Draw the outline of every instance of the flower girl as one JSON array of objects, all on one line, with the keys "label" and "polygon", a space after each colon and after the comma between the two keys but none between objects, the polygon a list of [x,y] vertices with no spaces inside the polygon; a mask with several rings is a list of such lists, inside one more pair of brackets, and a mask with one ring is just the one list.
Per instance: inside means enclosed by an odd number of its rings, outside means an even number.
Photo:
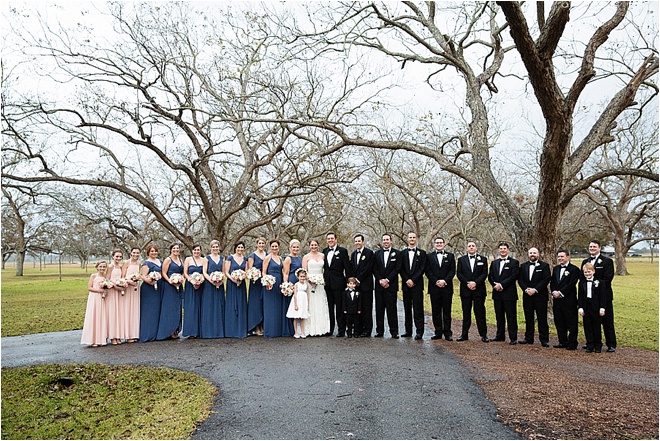
[{"label": "flower girl", "polygon": [[[302,268],[298,268],[295,273],[298,281],[294,286],[294,291],[293,298],[289,306],[286,316],[294,319],[294,338],[306,338],[306,334],[304,328],[304,319],[309,318],[309,296],[310,286],[307,282],[307,272]],[[300,333],[297,331],[300,325]]]}]

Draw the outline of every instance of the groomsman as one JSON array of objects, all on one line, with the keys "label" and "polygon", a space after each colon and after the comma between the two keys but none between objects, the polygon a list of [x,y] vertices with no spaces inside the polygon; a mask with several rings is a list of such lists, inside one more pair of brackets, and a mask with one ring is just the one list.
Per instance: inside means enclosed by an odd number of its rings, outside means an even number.
[{"label": "groomsman", "polygon": [[543,347],[549,347],[549,329],[547,317],[547,312],[549,297],[548,284],[551,278],[551,272],[548,264],[539,260],[539,253],[537,248],[530,248],[528,252],[529,260],[521,265],[519,273],[518,282],[523,292],[523,307],[525,318],[526,327],[524,340],[519,341],[519,344],[533,344],[535,327],[534,322],[536,313],[536,319],[538,323],[539,339]]},{"label": "groomsman", "polygon": [[337,240],[334,232],[330,232],[326,234],[326,239],[328,246],[322,251],[325,257],[324,262],[324,277],[326,294],[328,302],[330,324],[329,335],[334,334],[335,322],[335,312],[338,331],[338,337],[344,337],[346,326],[345,318],[342,308],[342,296],[346,286],[346,282],[347,278],[352,276],[352,269],[347,249],[337,245]]},{"label": "groomsman", "polygon": [[[605,343],[607,347],[607,352],[615,352],[617,344],[614,322],[613,307],[613,291],[611,286],[615,273],[613,260],[601,254],[601,243],[597,240],[592,240],[589,245],[589,251],[590,257],[582,261],[581,268],[587,263],[592,263],[595,268],[594,279],[601,280],[604,285],[600,290],[606,297],[605,315],[602,318],[602,326],[605,337]],[[583,273],[581,275],[580,279],[584,279]]]},{"label": "groomsman", "polygon": [[356,234],[354,237],[355,250],[351,253],[351,261],[352,271],[357,281],[359,290],[362,294],[362,310],[358,325],[358,334],[362,337],[370,337],[373,329],[373,311],[374,289],[374,279],[373,275],[374,253],[372,250],[365,247],[363,234]]},{"label": "groomsman", "polygon": [[552,346],[555,348],[565,348],[569,350],[575,350],[578,345],[578,328],[577,293],[576,283],[577,283],[581,273],[579,268],[571,263],[569,252],[561,248],[557,253],[557,257],[558,265],[554,267],[552,277],[550,283],[550,288],[553,299],[553,310],[554,320],[558,336],[559,344]]},{"label": "groomsman", "polygon": [[457,341],[461,341],[468,340],[468,333],[471,326],[471,316],[473,308],[479,334],[483,342],[489,342],[487,335],[485,300],[487,295],[485,282],[487,278],[488,270],[488,262],[486,257],[481,255],[477,254],[477,245],[473,240],[467,243],[467,254],[458,259],[457,270],[457,277],[460,283],[460,294],[463,317],[462,332]]},{"label": "groomsman", "polygon": [[509,256],[509,245],[505,242],[500,242],[498,246],[498,250],[500,257],[491,264],[488,278],[489,282],[493,288],[492,296],[493,300],[497,326],[495,341],[505,341],[505,320],[509,336],[510,344],[513,345],[517,344],[518,325],[517,320],[517,302],[518,298],[516,282],[517,282],[519,273],[519,261]]},{"label": "groomsman", "polygon": [[398,279],[401,261],[398,250],[391,247],[392,242],[390,233],[382,235],[382,249],[375,252],[374,261],[375,293],[376,323],[376,333],[375,337],[383,337],[384,333],[384,321],[385,313],[387,313],[387,319],[391,337],[397,339],[399,338],[398,331],[397,297],[398,289]]},{"label": "groomsman", "polygon": [[425,271],[429,282],[428,290],[431,302],[433,324],[435,329],[434,335],[430,338],[433,340],[441,339],[443,335],[447,341],[452,341],[451,318],[451,311],[453,295],[453,279],[456,273],[456,263],[454,254],[444,250],[446,244],[442,237],[435,237],[434,244],[435,251],[428,253]]},{"label": "groomsman", "polygon": [[415,340],[421,340],[424,333],[424,306],[423,302],[424,286],[424,272],[426,261],[426,252],[416,247],[418,239],[416,233],[409,232],[407,238],[408,247],[402,251],[402,261],[400,269],[405,317],[404,325],[405,329],[405,333],[402,337],[411,337],[412,333],[413,321],[415,326]]}]

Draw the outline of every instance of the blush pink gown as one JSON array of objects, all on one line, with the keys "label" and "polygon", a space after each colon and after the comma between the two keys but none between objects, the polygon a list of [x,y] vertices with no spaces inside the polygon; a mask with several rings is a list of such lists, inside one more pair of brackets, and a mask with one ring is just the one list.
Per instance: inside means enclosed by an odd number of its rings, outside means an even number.
[{"label": "blush pink gown", "polygon": [[[82,335],[81,344],[86,345],[106,345],[108,336],[107,305],[107,296],[104,300],[101,293],[93,292],[90,291],[88,297]],[[94,288],[101,289],[101,283],[105,278],[97,275],[93,283]]]},{"label": "blush pink gown", "polygon": [[[140,303],[139,282],[134,286],[129,285],[125,290],[125,298],[123,303],[124,329],[124,334],[127,339],[139,339],[140,319]],[[127,277],[134,273],[140,273],[140,266],[138,262],[137,264],[129,265],[127,269],[126,276]]]}]

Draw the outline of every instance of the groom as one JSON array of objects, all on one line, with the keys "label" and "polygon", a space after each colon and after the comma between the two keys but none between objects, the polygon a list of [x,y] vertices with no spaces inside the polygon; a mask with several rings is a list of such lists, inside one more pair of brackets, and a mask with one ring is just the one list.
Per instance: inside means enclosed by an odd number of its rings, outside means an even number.
[{"label": "groom", "polygon": [[322,251],[325,257],[324,262],[324,274],[325,288],[328,302],[330,325],[329,335],[334,334],[335,322],[335,310],[338,330],[338,337],[344,337],[346,326],[345,318],[342,308],[342,296],[343,292],[346,288],[346,279],[353,276],[351,264],[347,249],[337,245],[337,240],[334,232],[330,232],[326,234],[326,239],[328,246]]}]

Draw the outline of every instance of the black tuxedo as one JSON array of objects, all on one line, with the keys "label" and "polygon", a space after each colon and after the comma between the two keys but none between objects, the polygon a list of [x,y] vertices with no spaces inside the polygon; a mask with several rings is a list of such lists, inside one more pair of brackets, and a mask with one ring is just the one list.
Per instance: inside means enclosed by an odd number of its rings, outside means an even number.
[{"label": "black tuxedo", "polygon": [[[433,323],[435,330],[435,336],[440,336],[444,334],[445,338],[452,338],[451,323],[451,312],[453,293],[453,279],[456,273],[456,261],[453,253],[445,252],[442,253],[442,265],[440,265],[437,252],[428,252],[425,270],[428,281],[428,290],[431,302]],[[440,288],[435,284],[440,280],[444,280],[446,284],[445,288]]]},{"label": "black tuxedo", "polygon": [[374,259],[374,252],[363,246],[359,260],[357,258],[357,250],[354,250],[351,255],[352,272],[359,282],[358,288],[361,292],[362,298],[362,312],[359,318],[359,333],[371,336],[373,328],[373,315],[374,283],[373,271]]},{"label": "black tuxedo", "polygon": [[[385,264],[384,257],[384,249],[377,250],[374,254],[375,301],[376,317],[376,330],[377,334],[384,334],[384,318],[386,311],[389,329],[392,336],[398,335],[397,295],[398,291],[398,278],[401,262],[400,253],[397,249],[391,248],[388,260]],[[387,279],[389,282],[389,287],[385,288],[378,282],[382,279]]]},{"label": "black tuxedo", "polygon": [[579,279],[580,273],[580,269],[569,262],[566,267],[562,277],[561,270],[562,266],[558,265],[554,267],[552,277],[550,281],[550,292],[559,291],[563,297],[552,299],[553,305],[553,314],[558,336],[559,344],[566,347],[577,348],[578,342],[578,332],[577,289],[576,285]]},{"label": "black tuxedo", "polygon": [[[614,322],[613,305],[613,292],[611,284],[615,274],[615,270],[613,260],[599,253],[594,263],[595,269],[594,279],[598,279],[603,283],[602,290],[606,297],[605,316],[602,317],[602,324],[606,346],[616,348],[617,344]],[[587,258],[582,261],[581,268],[587,263],[592,262],[592,258]],[[584,279],[582,271],[579,278]]]},{"label": "black tuxedo", "polygon": [[510,341],[517,341],[518,326],[517,321],[517,301],[518,299],[516,283],[519,275],[519,261],[508,256],[506,259],[496,259],[491,263],[488,278],[490,284],[494,287],[496,283],[500,283],[503,289],[501,292],[494,289],[492,294],[496,318],[497,330],[495,340],[505,340],[505,320],[509,336]]},{"label": "black tuxedo", "polygon": [[[423,249],[415,248],[412,254],[412,260],[410,260],[410,249],[407,247],[400,252],[402,259],[400,270],[403,298],[403,302],[405,317],[404,326],[406,334],[412,334],[413,320],[415,325],[416,335],[423,335],[424,331],[424,307],[423,303],[424,283],[424,272],[426,264],[426,253]],[[406,283],[407,280],[412,280],[414,286],[409,288]]]},{"label": "black tuxedo", "polygon": [[602,318],[599,313],[599,309],[603,308],[607,311],[608,292],[607,283],[601,280],[594,278],[591,291],[592,297],[588,299],[587,279],[580,280],[578,287],[578,307],[584,310],[583,322],[585,337],[587,341],[587,349],[593,349],[600,350],[602,346],[601,329],[601,324]]},{"label": "black tuxedo", "polygon": [[351,298],[351,290],[345,289],[342,295],[342,309],[346,318],[346,331],[348,336],[358,337],[361,331],[358,329],[359,317],[362,311],[362,304],[363,296],[361,292],[357,290],[353,290],[353,298]]},{"label": "black tuxedo", "polygon": [[[551,278],[551,273],[549,265],[545,262],[537,260],[534,265],[529,261],[522,263],[520,267],[518,281],[519,285],[523,292],[523,307],[525,318],[526,327],[525,334],[525,340],[531,344],[534,340],[534,318],[535,314],[538,322],[539,340],[543,343],[549,343],[549,328],[548,324],[547,313],[549,298],[548,284]],[[535,288],[537,292],[531,296],[525,293],[526,288]],[[531,279],[530,277],[530,269],[533,265],[533,271]]]},{"label": "black tuxedo", "polygon": [[326,294],[328,302],[330,325],[330,334],[334,334],[335,322],[335,312],[339,336],[343,336],[345,332],[345,318],[341,308],[342,304],[342,293],[346,286],[346,279],[352,276],[352,269],[347,249],[339,246],[335,246],[330,265],[328,263],[328,255],[331,249],[327,247],[323,250],[324,258],[324,277]]},{"label": "black tuxedo", "polygon": [[[463,316],[462,332],[461,337],[467,340],[469,330],[471,326],[471,316],[473,308],[479,334],[483,338],[487,338],[487,331],[485,301],[487,295],[485,282],[487,278],[488,270],[488,262],[486,257],[476,253],[473,270],[471,267],[469,255],[464,255],[458,259],[457,268],[457,277],[460,283],[460,293]],[[470,290],[467,285],[471,281],[476,282],[476,290]]]}]

